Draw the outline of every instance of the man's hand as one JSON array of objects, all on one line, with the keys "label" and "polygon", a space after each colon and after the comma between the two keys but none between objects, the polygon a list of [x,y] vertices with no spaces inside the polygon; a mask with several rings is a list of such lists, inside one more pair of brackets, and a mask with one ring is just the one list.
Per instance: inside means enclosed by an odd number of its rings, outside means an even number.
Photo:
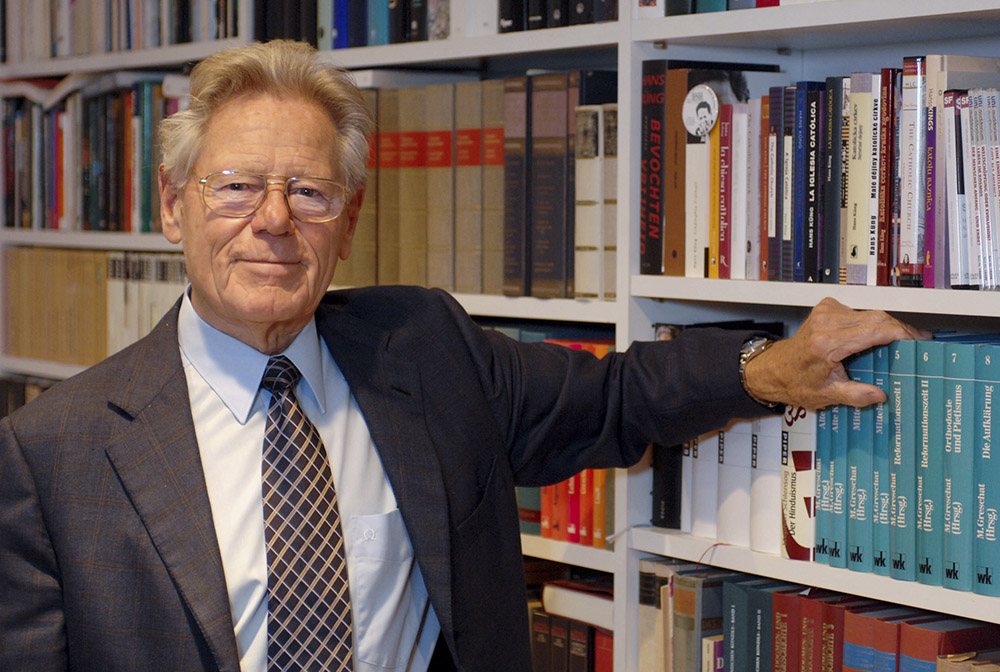
[{"label": "man's hand", "polygon": [[804,407],[811,410],[837,404],[861,407],[886,400],[884,393],[877,387],[850,381],[842,362],[846,357],[874,346],[900,340],[931,338],[930,333],[903,323],[882,311],[856,311],[831,298],[826,298],[815,307],[796,333],[790,338],[779,341],[748,363],[744,373],[747,390],[756,398]]}]

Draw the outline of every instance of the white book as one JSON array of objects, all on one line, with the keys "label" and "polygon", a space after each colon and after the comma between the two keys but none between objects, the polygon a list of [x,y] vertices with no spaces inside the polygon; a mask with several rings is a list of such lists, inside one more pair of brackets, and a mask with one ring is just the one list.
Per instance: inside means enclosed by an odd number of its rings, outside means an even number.
[{"label": "white book", "polygon": [[[984,197],[988,223],[992,244],[991,250],[994,270],[1000,274],[1000,223],[1000,204],[997,199],[1000,195],[1000,129],[998,125],[998,93],[996,89],[983,89],[983,133],[984,137],[983,148],[985,169],[984,182]],[[1000,283],[1000,278],[995,279]]]},{"label": "white book", "polygon": [[665,667],[669,671],[670,638],[663,636],[669,632],[672,636],[673,604],[673,584],[676,573],[695,570],[698,565],[670,558],[658,557],[640,558],[639,643],[638,672],[664,672]]},{"label": "white book", "polygon": [[714,431],[698,437],[692,448],[692,473],[691,506],[692,516],[690,533],[695,536],[711,539],[717,539],[717,511],[719,466],[718,459],[719,431]]},{"label": "white book", "polygon": [[949,278],[951,286],[962,285],[970,285],[968,229],[964,188],[964,181],[959,174],[958,153],[961,140],[959,123],[957,119],[956,92],[952,91],[943,96],[943,116],[939,123],[944,129],[944,156],[947,208],[947,225],[949,241]]},{"label": "white book", "polygon": [[752,422],[748,420],[735,420],[719,433],[718,452],[717,525],[716,539],[720,542],[745,547],[750,545]]},{"label": "white book", "polygon": [[730,219],[730,279],[746,279],[746,268],[748,228],[751,223],[748,199],[749,121],[748,111],[749,105],[745,103],[735,103],[732,110],[731,196]]},{"label": "white book", "polygon": [[72,54],[72,29],[71,0],[51,0],[52,28],[52,52],[55,57],[65,57]]},{"label": "white book", "polygon": [[781,549],[781,442],[782,419],[780,416],[766,416],[753,421],[753,431],[751,448],[749,545],[752,550],[763,553],[778,554]]},{"label": "white book", "polygon": [[603,276],[604,286],[602,299],[611,301],[615,300],[617,293],[616,275],[617,271],[617,181],[618,177],[617,138],[618,107],[616,103],[603,104],[603,143],[602,147],[603,157],[602,167],[603,171],[602,181],[603,191],[603,245],[604,265]]},{"label": "white book", "polygon": [[106,286],[107,292],[107,356],[113,355],[127,345],[126,340],[126,333],[131,331],[126,319],[126,252],[113,250],[106,253],[108,266]]},{"label": "white book", "polygon": [[613,610],[614,604],[610,595],[606,595],[595,592],[589,592],[551,583],[544,583],[542,590],[542,598],[543,608],[550,614],[584,622],[612,632],[614,628]]},{"label": "white book", "polygon": [[[923,59],[905,59],[902,80],[902,89],[900,115],[900,152],[899,163],[901,196],[897,250],[899,262],[915,275],[920,273],[924,257],[924,163],[926,158],[925,63]],[[852,99],[855,94],[852,80]]]},{"label": "white book", "polygon": [[317,0],[317,19],[316,24],[317,44],[317,48],[322,51],[328,51],[334,48],[333,4],[334,0]]},{"label": "white book", "polygon": [[603,108],[599,105],[582,105],[576,107],[574,152],[575,186],[574,287],[575,298],[600,299],[604,293],[603,221]]},{"label": "white book", "polygon": [[962,93],[956,99],[959,128],[957,134],[961,139],[962,152],[961,156],[962,168],[961,172],[964,188],[969,251],[968,250],[970,284],[983,287],[984,279],[983,275],[984,267],[984,262],[981,243],[982,235],[978,213],[974,200],[974,182],[972,160],[971,120],[969,106],[969,97],[967,93]]},{"label": "white book", "polygon": [[968,149],[969,162],[972,191],[972,198],[969,204],[973,213],[979,248],[978,255],[980,262],[980,286],[985,289],[991,289],[997,286],[995,257],[993,253],[993,232],[991,227],[988,196],[986,189],[987,181],[985,156],[984,115],[984,99],[981,89],[972,89],[968,95],[968,106],[962,109],[967,112],[968,124],[963,123],[963,132],[968,125],[968,135],[969,143],[962,146]]},{"label": "white book", "polygon": [[450,38],[473,37],[498,34],[498,17],[499,9],[498,0],[450,0]]},{"label": "white book", "polygon": [[[865,174],[868,179],[867,183],[868,203],[868,243],[867,284],[874,287],[877,283],[878,243],[878,220],[880,193],[879,188],[879,158],[882,144],[880,119],[881,103],[881,74],[873,73],[871,77],[871,102],[872,106],[869,129],[870,133],[870,154],[869,163]],[[939,263],[943,263],[943,257],[939,257]]]},{"label": "white book", "polygon": [[856,72],[851,74],[850,120],[850,135],[847,182],[848,212],[847,247],[847,284],[868,285],[870,249],[869,223],[871,172],[871,162],[877,159],[872,146],[872,123],[874,79],[872,73]]},{"label": "white book", "polygon": [[783,416],[781,473],[782,541],[781,553],[783,557],[811,561],[814,556],[815,528],[815,512],[814,508],[815,482],[816,415],[800,407],[787,407]]}]

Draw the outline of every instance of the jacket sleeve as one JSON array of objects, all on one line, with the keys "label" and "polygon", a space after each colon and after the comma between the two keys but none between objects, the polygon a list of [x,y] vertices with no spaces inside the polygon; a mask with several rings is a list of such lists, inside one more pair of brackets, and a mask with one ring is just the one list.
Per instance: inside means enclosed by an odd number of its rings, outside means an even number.
[{"label": "jacket sleeve", "polygon": [[734,417],[752,418],[768,412],[745,393],[739,379],[738,366],[740,346],[753,332],[707,328],[684,332],[674,341],[632,343],[628,350],[598,359],[590,353],[542,343],[518,343],[494,331],[482,331],[449,297],[443,299],[464,339],[500,431],[504,434],[510,462],[519,484],[528,485],[556,482],[588,467],[627,467],[640,460],[649,443],[677,444],[721,426]]},{"label": "jacket sleeve", "polygon": [[61,670],[67,668],[65,628],[57,561],[43,518],[36,486],[8,417],[0,423],[0,670]]}]

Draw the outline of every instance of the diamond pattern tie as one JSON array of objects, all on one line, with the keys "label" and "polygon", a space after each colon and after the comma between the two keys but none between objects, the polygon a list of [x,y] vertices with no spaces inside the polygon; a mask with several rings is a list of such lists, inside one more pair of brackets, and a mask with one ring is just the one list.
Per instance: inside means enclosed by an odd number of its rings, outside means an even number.
[{"label": "diamond pattern tie", "polygon": [[346,564],[336,495],[325,448],[316,428],[300,409],[293,390],[302,374],[284,355],[270,358],[264,373],[262,387],[271,393],[263,451],[262,486],[268,566],[268,670],[303,670],[348,671],[353,669],[351,613]]}]

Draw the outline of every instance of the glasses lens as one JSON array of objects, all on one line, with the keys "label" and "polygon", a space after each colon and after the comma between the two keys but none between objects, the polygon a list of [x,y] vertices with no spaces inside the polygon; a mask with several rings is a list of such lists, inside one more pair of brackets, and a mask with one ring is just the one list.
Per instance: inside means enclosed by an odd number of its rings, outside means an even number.
[{"label": "glasses lens", "polygon": [[301,221],[310,222],[322,222],[331,220],[337,217],[343,210],[345,197],[345,187],[333,181],[320,178],[291,178],[287,185],[287,199],[292,215]]},{"label": "glasses lens", "polygon": [[246,216],[254,212],[259,205],[266,191],[267,184],[265,178],[256,175],[239,173],[228,171],[214,173],[205,178],[204,192],[204,199],[207,206],[216,213],[225,216],[239,217]]}]

